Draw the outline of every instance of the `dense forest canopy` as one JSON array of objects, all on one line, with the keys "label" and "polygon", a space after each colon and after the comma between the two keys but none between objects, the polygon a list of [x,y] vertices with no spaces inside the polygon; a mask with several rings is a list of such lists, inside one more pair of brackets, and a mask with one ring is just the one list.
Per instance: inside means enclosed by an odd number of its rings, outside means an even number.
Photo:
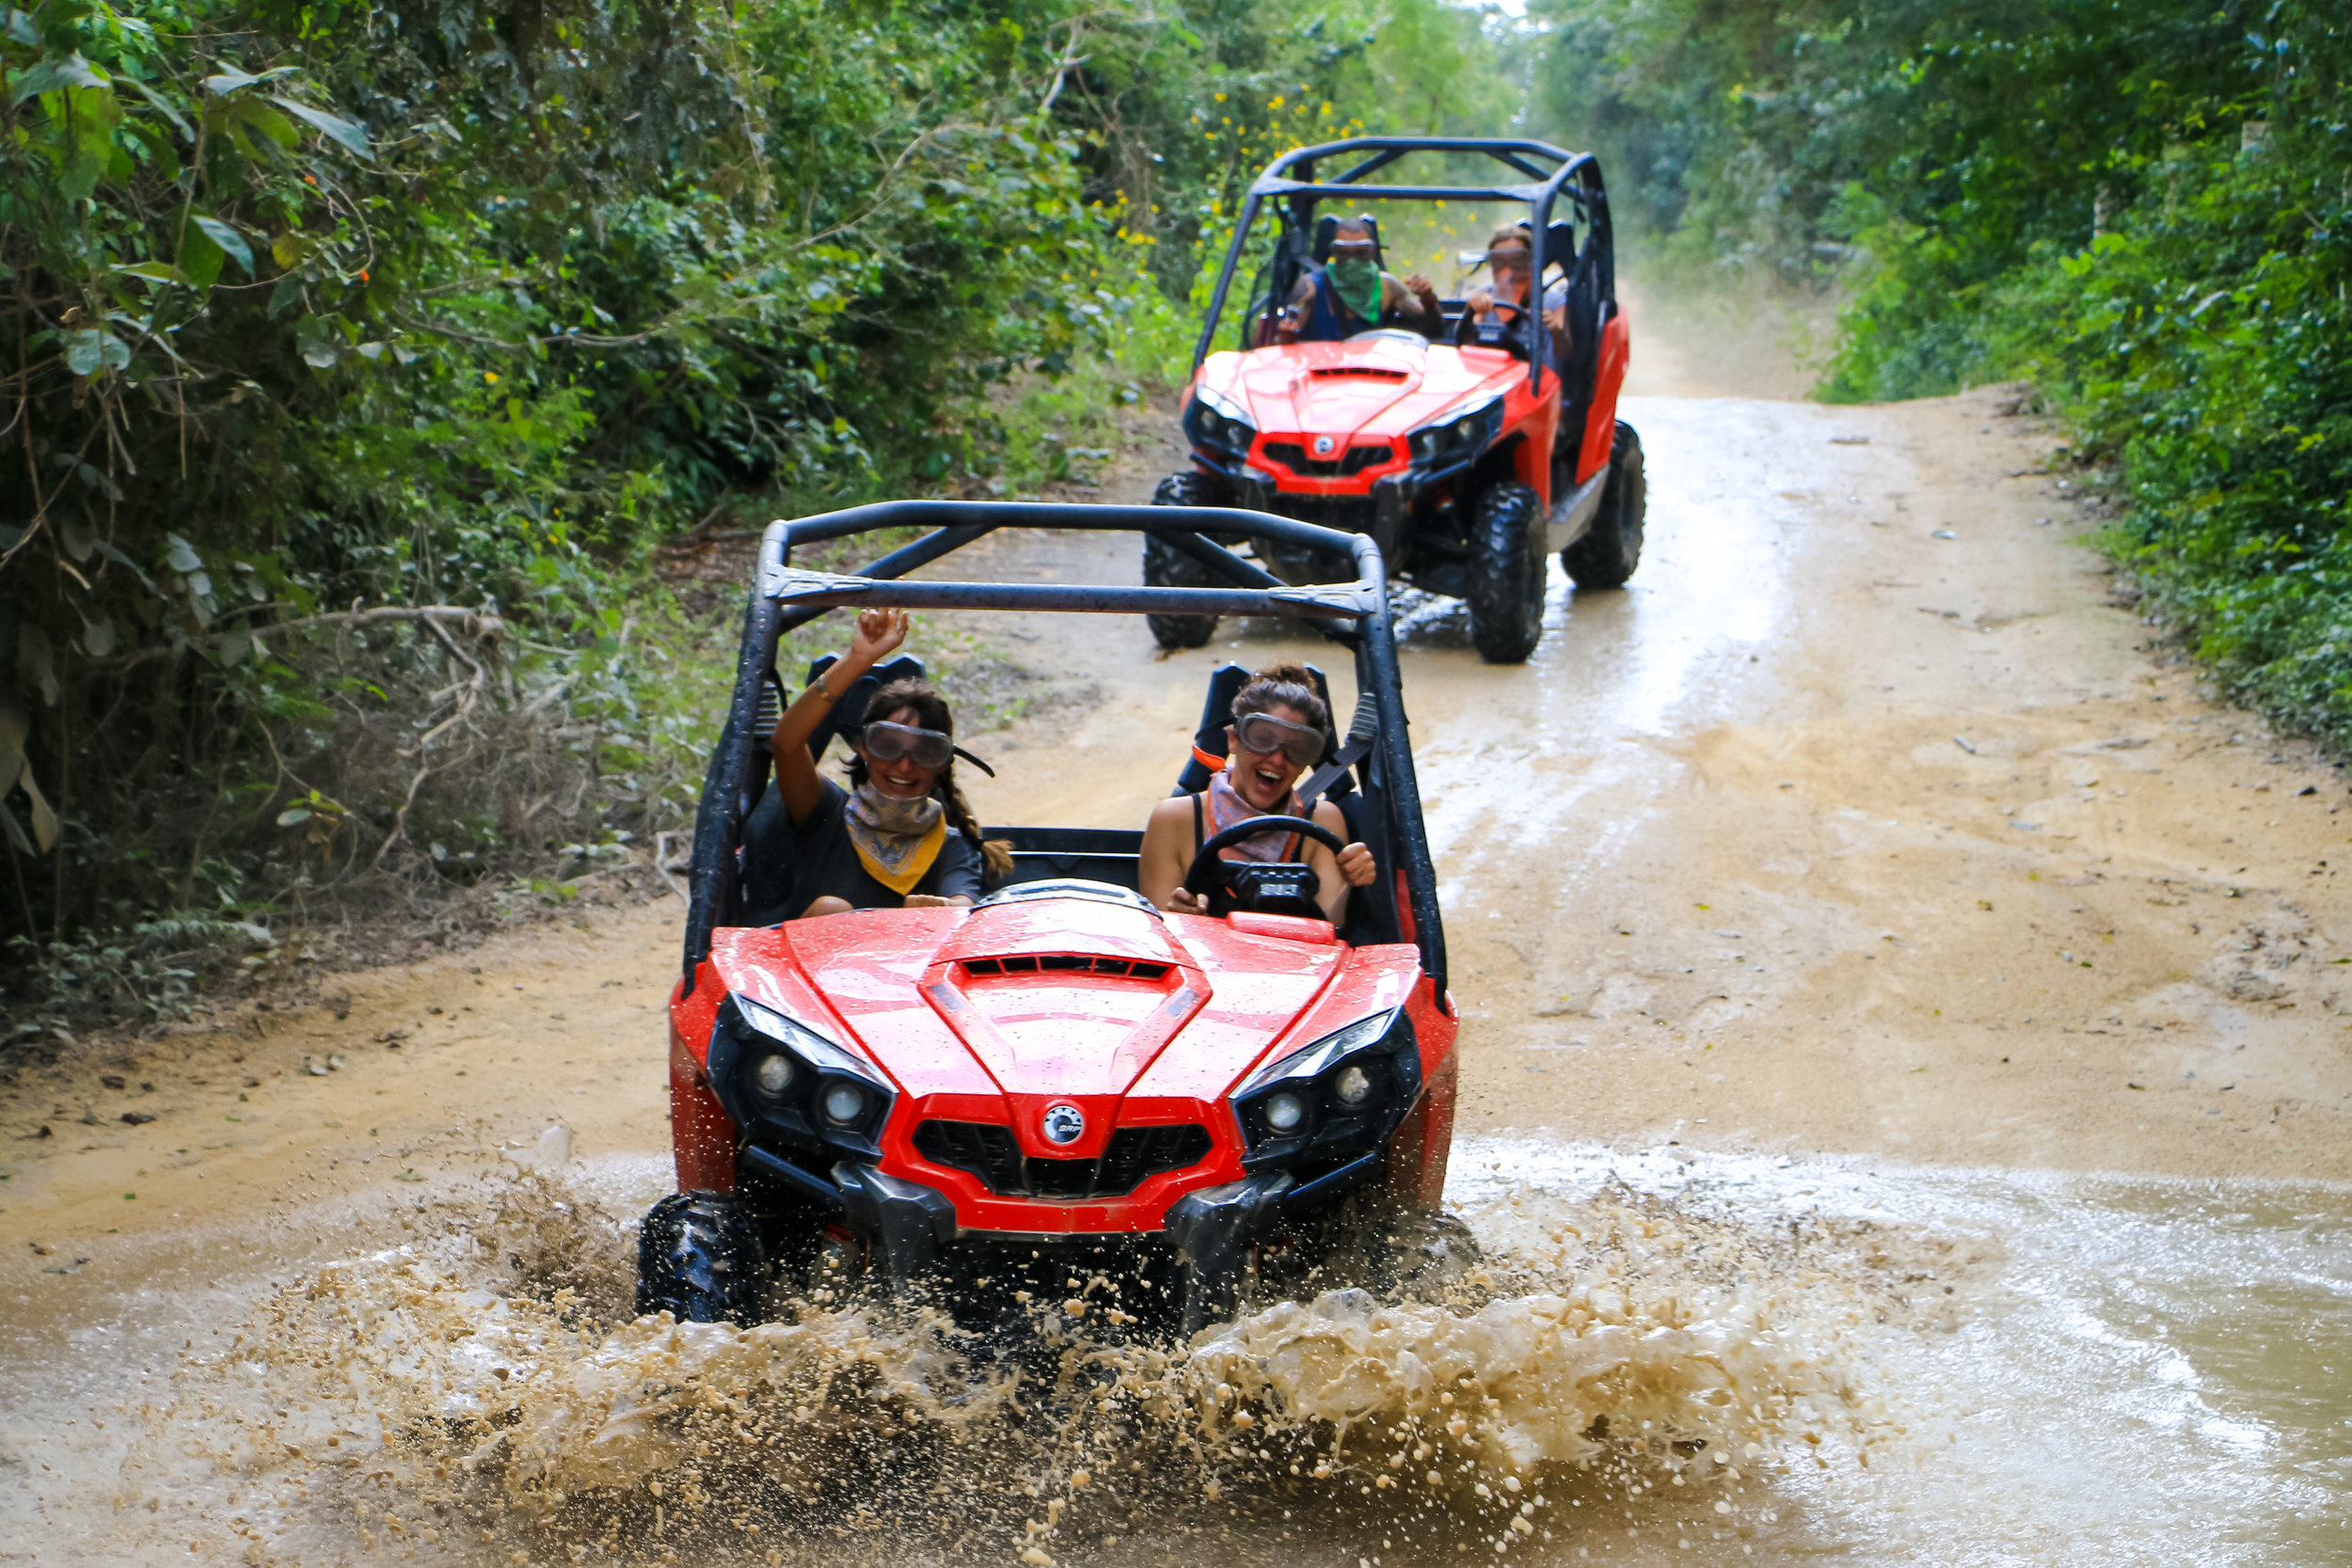
[{"label": "dense forest canopy", "polygon": [[1466,129],[1506,115],[1517,96],[1488,71],[1484,18],[1428,0],[1194,5],[710,3],[210,0],[49,0],[6,12],[0,229],[8,481],[0,489],[0,833],[9,863],[0,911],[18,1000],[98,989],[126,1006],[169,1006],[192,977],[170,955],[274,942],[276,926],[463,888],[529,903],[557,876],[676,825],[690,807],[724,657],[648,583],[647,546],[695,523],[998,475],[1023,445],[1004,428],[1007,387],[1115,360],[1157,370],[1205,237],[1273,150],[1361,125]]},{"label": "dense forest canopy", "polygon": [[1063,407],[1134,397],[1181,352],[1201,270],[1248,177],[1278,150],[1355,129],[1540,135],[1601,151],[1623,229],[1661,265],[1767,274],[1849,298],[1823,396],[1887,399],[2029,376],[2130,502],[2111,542],[2244,693],[2341,747],[2352,736],[2352,377],[2344,22],[2313,0],[2214,5],[2180,0],[1533,0],[1524,17],[1429,0],[1006,0],[977,4],[341,0],[48,0],[0,9],[0,936],[18,1029],[57,1029],[77,996],[131,1017],[177,1007],[202,973],[278,960],[288,929],[386,908],[497,911],[561,896],[584,870],[635,857],[688,814],[727,644],[652,580],[649,549],[685,530],[914,488],[1020,486],[1072,472],[1068,438],[1026,415],[1035,388],[1066,385]]}]

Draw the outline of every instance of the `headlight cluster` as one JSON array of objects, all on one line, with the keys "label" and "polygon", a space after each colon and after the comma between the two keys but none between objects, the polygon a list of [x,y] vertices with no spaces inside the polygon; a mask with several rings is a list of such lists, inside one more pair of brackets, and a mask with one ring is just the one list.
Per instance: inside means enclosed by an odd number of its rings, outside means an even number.
[{"label": "headlight cluster", "polygon": [[1420,1093],[1421,1067],[1417,1040],[1408,1017],[1400,1009],[1366,1018],[1276,1062],[1254,1075],[1233,1098],[1248,1148],[1246,1164],[1254,1168],[1269,1166],[1329,1168],[1375,1148]]},{"label": "headlight cluster", "polygon": [[1205,389],[1199,390],[1187,404],[1183,423],[1194,444],[1236,456],[1247,455],[1259,433],[1239,407]]},{"label": "headlight cluster", "polygon": [[1500,430],[1504,399],[1499,396],[1474,407],[1457,407],[1435,421],[1410,433],[1406,441],[1414,464],[1422,467],[1443,467],[1474,455],[1488,446]]},{"label": "headlight cluster", "polygon": [[775,1009],[732,993],[720,1006],[707,1064],[713,1087],[732,1118],[745,1131],[768,1129],[795,1143],[834,1148],[870,1157],[880,1154],[876,1141],[895,1097],[862,1059]]}]

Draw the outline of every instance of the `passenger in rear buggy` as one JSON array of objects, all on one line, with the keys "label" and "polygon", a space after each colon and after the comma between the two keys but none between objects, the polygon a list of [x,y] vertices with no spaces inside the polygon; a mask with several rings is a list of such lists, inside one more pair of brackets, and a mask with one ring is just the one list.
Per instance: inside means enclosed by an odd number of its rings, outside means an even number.
[{"label": "passenger in rear buggy", "polygon": [[[1210,836],[1256,816],[1301,815],[1295,784],[1324,754],[1331,718],[1309,671],[1293,663],[1260,669],[1232,699],[1228,758],[1204,793],[1174,797],[1156,805],[1146,822],[1139,861],[1140,892],[1162,909],[1187,913],[1208,913],[1206,902],[1182,885],[1200,846]],[[1304,863],[1318,872],[1318,902],[1334,926],[1343,921],[1349,888],[1368,886],[1375,878],[1375,861],[1365,844],[1347,841],[1348,826],[1340,808],[1327,800],[1316,803],[1311,820],[1334,832],[1344,843],[1338,854],[1295,831],[1270,830],[1220,851],[1221,859]]]},{"label": "passenger in rear buggy", "polygon": [[905,611],[873,608],[860,614],[852,646],[781,714],[771,741],[777,784],[794,840],[792,891],[785,906],[792,919],[830,915],[856,910],[971,905],[981,893],[985,877],[1009,871],[1012,859],[1004,844],[987,842],[955,782],[951,712],[945,699],[926,682],[910,678],[886,684],[868,701],[864,727],[850,737],[850,790],[820,776],[808,744],[831,707],[858,679],[904,642],[910,625]]}]

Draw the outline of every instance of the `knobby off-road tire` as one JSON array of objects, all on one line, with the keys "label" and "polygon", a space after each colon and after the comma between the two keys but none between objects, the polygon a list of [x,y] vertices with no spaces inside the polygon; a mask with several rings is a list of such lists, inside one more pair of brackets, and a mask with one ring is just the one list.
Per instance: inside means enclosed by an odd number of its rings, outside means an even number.
[{"label": "knobby off-road tire", "polygon": [[1546,582],[1547,555],[1541,504],[1534,489],[1513,481],[1493,484],[1480,497],[1472,525],[1468,599],[1472,642],[1486,662],[1511,664],[1526,661],[1541,641]]},{"label": "knobby off-road tire", "polygon": [[758,1231],[734,1197],[706,1192],[689,1192],[666,1196],[648,1212],[641,1229],[635,1309],[640,1316],[668,1310],[676,1322],[731,1322],[747,1328],[757,1322],[766,1267]]},{"label": "knobby off-road tire", "polygon": [[1564,567],[1579,590],[1614,589],[1623,586],[1637,569],[1644,539],[1646,491],[1643,450],[1636,431],[1622,421],[1615,423],[1608,478],[1590,531],[1561,552]]},{"label": "knobby off-road tire", "polygon": [[[1147,587],[1209,587],[1218,585],[1204,567],[1154,538],[1147,537],[1144,544],[1143,577]],[[1147,624],[1160,647],[1171,650],[1203,647],[1215,634],[1219,619],[1212,615],[1147,614]],[[1184,472],[1166,477],[1155,490],[1152,504],[1166,506],[1208,506],[1219,503],[1203,478],[1196,472]]]}]

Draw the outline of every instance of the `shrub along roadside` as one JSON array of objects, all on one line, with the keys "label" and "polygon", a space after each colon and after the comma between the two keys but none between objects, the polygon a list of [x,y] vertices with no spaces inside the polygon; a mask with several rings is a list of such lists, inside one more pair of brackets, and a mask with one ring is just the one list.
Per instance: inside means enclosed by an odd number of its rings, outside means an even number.
[{"label": "shrub along roadside", "polygon": [[654,11],[559,1],[500,8],[464,0],[0,1],[0,1006],[41,1029],[105,974],[106,1012],[171,1011],[247,943],[261,966],[335,929],[457,928],[537,904],[681,825],[714,718],[706,683],[733,658],[732,633],[673,603],[647,562],[655,542],[684,531],[933,487],[1011,492],[1086,479],[1104,444],[1101,399],[1135,400],[1184,338],[1172,299],[1263,138],[1392,119],[1402,80],[1431,115],[1472,102],[1483,24],[1435,0],[1284,0],[1185,19],[1146,5],[698,0]]}]

